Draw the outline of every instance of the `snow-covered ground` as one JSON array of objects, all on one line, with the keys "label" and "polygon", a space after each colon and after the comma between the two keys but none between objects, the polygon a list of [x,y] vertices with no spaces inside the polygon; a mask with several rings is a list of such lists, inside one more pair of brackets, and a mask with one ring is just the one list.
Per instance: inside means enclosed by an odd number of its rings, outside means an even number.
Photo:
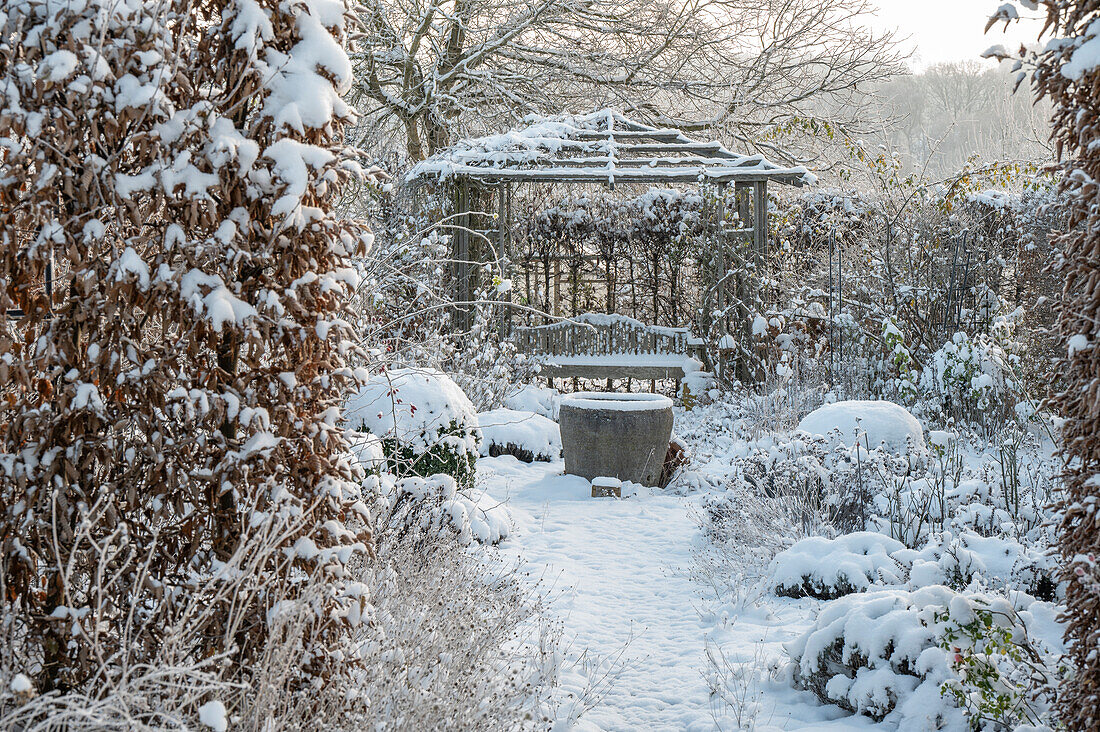
[{"label": "snow-covered ground", "polygon": [[679,496],[660,490],[636,487],[624,499],[592,499],[587,480],[563,474],[563,462],[525,464],[508,455],[478,461],[478,483],[489,502],[506,502],[515,530],[500,548],[525,561],[532,572],[541,576],[555,598],[551,608],[564,622],[569,659],[584,667],[588,683],[596,682],[594,707],[581,716],[577,730],[704,730],[741,728],[738,722],[712,694],[707,679],[707,646],[724,649],[719,659],[744,675],[744,715],[739,723],[762,729],[847,729],[871,726],[870,719],[848,716],[835,707],[821,706],[810,693],[794,691],[780,673],[787,660],[780,645],[807,629],[812,619],[814,602],[773,597],[742,612],[706,598],[705,588],[692,578],[696,550],[705,542],[697,520],[705,492]]},{"label": "snow-covered ground", "polygon": [[[945,581],[937,575],[924,582],[908,582],[909,572],[928,553],[927,569],[944,569],[933,546],[920,555],[881,533],[850,534],[833,540],[809,538],[772,563],[771,558],[803,536],[814,536],[814,526],[768,537],[766,526],[733,527],[740,537],[732,550],[757,555],[741,565],[727,544],[719,549],[705,530],[708,507],[729,500],[739,473],[744,479],[749,454],[770,455],[795,432],[793,423],[778,433],[756,435],[756,418],[740,407],[719,403],[690,412],[676,408],[676,432],[691,452],[691,461],[667,490],[625,485],[622,499],[592,499],[588,481],[564,474],[563,461],[524,463],[509,455],[477,461],[478,503],[507,510],[513,529],[499,549],[521,562],[551,596],[551,610],[565,627],[562,693],[575,695],[559,709],[557,730],[776,730],[905,729],[912,717],[894,715],[880,722],[821,703],[813,693],[795,688],[794,667],[784,645],[810,631],[825,603],[797,592],[775,592],[785,567],[811,566],[820,571],[867,565],[866,573],[847,571],[848,579],[861,589],[907,588]],[[975,552],[987,585],[1040,560],[1033,556],[998,574],[990,563],[1001,557],[977,545],[998,542],[957,528],[958,553]],[[937,688],[929,714],[935,715],[944,702]],[[1054,610],[1041,602],[1033,607],[1035,617]],[[717,564],[711,563],[715,551],[727,552]],[[841,579],[824,577],[823,586],[836,585]],[[965,459],[977,463],[986,458],[972,453]]]}]

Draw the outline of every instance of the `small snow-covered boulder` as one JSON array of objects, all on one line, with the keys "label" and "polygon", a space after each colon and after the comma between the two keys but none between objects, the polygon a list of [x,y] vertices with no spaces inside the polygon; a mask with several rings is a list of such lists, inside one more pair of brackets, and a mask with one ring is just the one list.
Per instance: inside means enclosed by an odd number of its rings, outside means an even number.
[{"label": "small snow-covered boulder", "polygon": [[851,445],[855,439],[857,428],[866,436],[871,450],[883,443],[890,452],[902,454],[912,451],[920,455],[926,454],[927,450],[922,428],[916,418],[900,405],[887,401],[861,400],[839,401],[820,407],[804,417],[796,429],[807,433],[826,437],[836,433],[843,444]]},{"label": "small snow-covered boulder", "polygon": [[443,373],[431,368],[403,368],[386,371],[372,378],[348,399],[344,413],[352,429],[372,434],[380,439],[387,461],[387,468],[398,475],[451,475],[463,488],[472,485],[481,436],[474,407],[456,383]]},{"label": "small snow-covered boulder", "polygon": [[873,584],[896,584],[901,582],[902,566],[891,557],[892,553],[906,549],[904,545],[889,537],[873,532],[858,532],[833,539],[814,537],[801,540],[775,557],[770,566],[768,584],[776,595],[795,598],[808,596],[820,599],[831,599],[854,593],[867,591]]},{"label": "small snow-covered boulder", "polygon": [[482,434],[481,455],[492,457],[503,455],[512,455],[524,462],[540,461],[549,462],[560,458],[562,447],[558,424],[542,415],[530,411],[507,409],[496,409],[478,414],[478,421]]}]

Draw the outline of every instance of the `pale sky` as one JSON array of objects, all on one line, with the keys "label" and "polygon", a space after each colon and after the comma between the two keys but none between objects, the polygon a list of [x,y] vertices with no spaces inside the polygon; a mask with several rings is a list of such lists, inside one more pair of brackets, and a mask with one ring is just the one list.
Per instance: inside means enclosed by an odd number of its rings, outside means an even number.
[{"label": "pale sky", "polygon": [[898,27],[900,37],[910,36],[903,44],[916,51],[909,63],[917,70],[935,63],[965,60],[980,60],[980,54],[991,46],[1000,44],[1015,52],[1022,41],[1033,43],[1042,24],[1034,19],[1012,24],[1007,35],[1002,31],[1004,24],[1000,23],[986,34],[982,32],[989,17],[1005,0],[871,0],[881,8],[878,16],[870,23],[877,28]]}]

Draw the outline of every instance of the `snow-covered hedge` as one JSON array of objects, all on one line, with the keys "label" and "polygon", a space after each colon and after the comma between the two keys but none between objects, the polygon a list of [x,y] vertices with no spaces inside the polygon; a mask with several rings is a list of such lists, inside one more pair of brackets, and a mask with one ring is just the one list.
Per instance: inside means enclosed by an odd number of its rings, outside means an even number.
[{"label": "snow-covered hedge", "polygon": [[846,596],[826,604],[809,630],[786,646],[794,664],[795,684],[811,691],[823,702],[879,720],[887,719],[905,730],[964,729],[986,723],[1041,722],[1052,683],[1059,633],[1053,605],[1021,596],[1016,607],[1004,598],[976,593],[960,593],[943,586],[932,586],[913,591],[890,589]]},{"label": "snow-covered hedge", "polygon": [[384,372],[374,377],[348,400],[344,413],[353,429],[380,437],[389,470],[399,476],[411,475],[428,476],[439,474],[451,475],[463,488],[472,486],[481,438],[475,408],[459,387],[446,374],[430,368],[402,368]]},{"label": "snow-covered hedge", "polygon": [[832,539],[817,537],[802,539],[776,556],[769,567],[768,588],[777,595],[795,598],[807,596],[827,600],[880,587],[893,586],[914,589],[934,585],[945,585],[960,591],[975,584],[992,589],[1021,592],[1046,600],[1053,600],[1057,594],[1054,559],[1045,552],[1030,548],[1011,538],[982,536],[969,530],[956,535],[949,532],[935,533],[921,549],[910,549],[894,539],[875,532],[859,532]]},{"label": "snow-covered hedge", "polygon": [[852,593],[866,591],[874,584],[899,584],[904,576],[903,566],[890,555],[906,548],[901,543],[881,534],[870,532],[858,532],[833,539],[814,537],[802,539],[775,557],[769,569],[769,588],[778,595],[795,598],[808,596],[820,599],[831,599]]},{"label": "snow-covered hedge", "polygon": [[548,462],[561,458],[562,446],[558,424],[542,415],[529,411],[506,409],[499,409],[480,413],[477,417],[482,434],[481,455],[493,457],[501,455],[511,455],[525,462],[540,461]]}]

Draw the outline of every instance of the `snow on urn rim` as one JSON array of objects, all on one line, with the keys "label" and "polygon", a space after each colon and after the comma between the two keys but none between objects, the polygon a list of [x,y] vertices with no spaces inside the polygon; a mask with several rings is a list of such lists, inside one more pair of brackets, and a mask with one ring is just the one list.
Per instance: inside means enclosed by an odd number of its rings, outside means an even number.
[{"label": "snow on urn rim", "polygon": [[622,411],[658,411],[670,408],[674,405],[671,399],[663,395],[646,393],[586,392],[578,392],[564,396],[561,399],[561,407],[570,407],[580,409]]}]

